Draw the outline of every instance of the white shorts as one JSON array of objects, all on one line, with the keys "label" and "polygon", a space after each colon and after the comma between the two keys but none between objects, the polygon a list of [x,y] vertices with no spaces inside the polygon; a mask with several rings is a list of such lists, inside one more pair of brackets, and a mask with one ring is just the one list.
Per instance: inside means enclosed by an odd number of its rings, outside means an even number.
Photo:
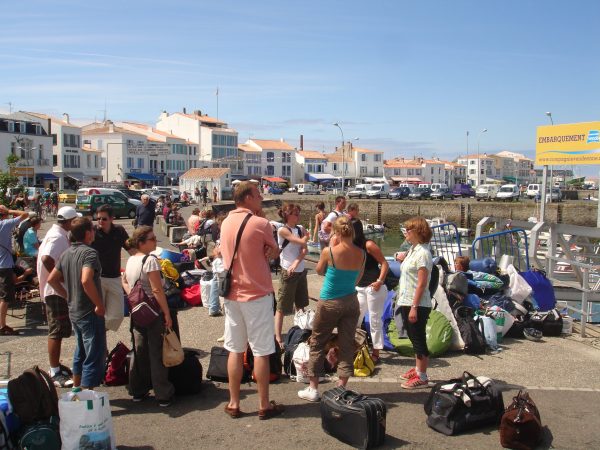
[{"label": "white shorts", "polygon": [[124,293],[121,281],[121,277],[111,278],[101,277],[101,284],[102,297],[105,307],[105,325],[106,329],[114,331],[118,330],[124,318]]},{"label": "white shorts", "polygon": [[246,302],[241,302],[224,299],[225,322],[224,348],[233,353],[244,353],[249,343],[254,356],[267,356],[275,352],[274,332],[273,294],[269,294],[263,297]]}]

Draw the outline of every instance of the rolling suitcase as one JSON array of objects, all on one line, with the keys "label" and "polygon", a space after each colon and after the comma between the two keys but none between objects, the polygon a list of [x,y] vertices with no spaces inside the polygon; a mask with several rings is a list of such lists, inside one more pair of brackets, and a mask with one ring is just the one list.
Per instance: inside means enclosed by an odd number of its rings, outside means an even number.
[{"label": "rolling suitcase", "polygon": [[372,448],[382,444],[385,440],[386,420],[387,407],[381,399],[369,397],[341,387],[337,387],[323,393],[321,400],[321,413],[322,427],[325,432],[345,443],[360,449]]}]

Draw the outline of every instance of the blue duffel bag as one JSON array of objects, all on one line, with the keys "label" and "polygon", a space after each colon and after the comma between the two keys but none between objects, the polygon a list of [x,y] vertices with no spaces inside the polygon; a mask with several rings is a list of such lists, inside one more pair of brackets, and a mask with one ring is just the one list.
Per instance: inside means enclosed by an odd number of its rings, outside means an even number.
[{"label": "blue duffel bag", "polygon": [[494,258],[490,257],[485,257],[485,258],[473,260],[470,261],[469,268],[471,271],[478,272],[484,272],[490,274],[495,274],[497,271],[497,264]]},{"label": "blue duffel bag", "polygon": [[556,300],[553,286],[546,276],[546,274],[542,271],[533,269],[525,272],[520,272],[520,274],[532,288],[532,296],[536,303],[538,311],[548,311],[554,309],[556,305]]}]

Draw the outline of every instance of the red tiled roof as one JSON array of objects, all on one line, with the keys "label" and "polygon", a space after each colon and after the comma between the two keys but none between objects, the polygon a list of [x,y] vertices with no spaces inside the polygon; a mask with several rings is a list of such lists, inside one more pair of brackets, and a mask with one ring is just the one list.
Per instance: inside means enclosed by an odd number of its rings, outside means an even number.
[{"label": "red tiled roof", "polygon": [[185,179],[202,179],[219,178],[226,174],[230,172],[230,168],[192,168],[179,177]]},{"label": "red tiled roof", "polygon": [[284,141],[276,140],[270,140],[252,139],[249,141],[259,146],[263,150],[287,150],[291,151],[295,149]]}]

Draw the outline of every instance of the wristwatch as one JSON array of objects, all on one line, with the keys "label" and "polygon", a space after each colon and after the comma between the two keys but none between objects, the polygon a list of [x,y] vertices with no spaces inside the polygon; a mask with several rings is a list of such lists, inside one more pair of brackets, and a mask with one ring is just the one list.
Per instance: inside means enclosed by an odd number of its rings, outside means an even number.
[{"label": "wristwatch", "polygon": [[415,304],[411,305],[411,308],[418,308],[418,305],[413,305]]}]

